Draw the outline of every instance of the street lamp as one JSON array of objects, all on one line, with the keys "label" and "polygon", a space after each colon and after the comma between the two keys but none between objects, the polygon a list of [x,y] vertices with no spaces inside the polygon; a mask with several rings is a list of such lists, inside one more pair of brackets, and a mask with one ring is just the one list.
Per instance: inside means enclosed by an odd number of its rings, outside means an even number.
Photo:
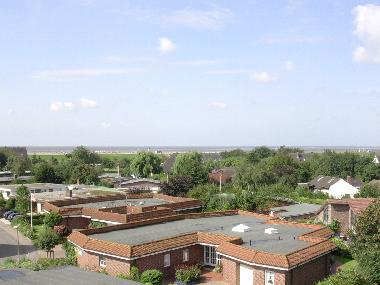
[{"label": "street lamp", "polygon": [[17,234],[17,249],[18,263],[20,260],[20,255],[19,240],[19,230],[18,232],[19,225],[14,226],[15,230],[16,228]]}]

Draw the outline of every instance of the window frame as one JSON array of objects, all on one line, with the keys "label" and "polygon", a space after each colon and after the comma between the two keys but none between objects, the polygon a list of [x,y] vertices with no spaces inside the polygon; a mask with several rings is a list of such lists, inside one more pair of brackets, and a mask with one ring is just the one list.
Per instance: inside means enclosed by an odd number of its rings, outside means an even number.
[{"label": "window frame", "polygon": [[170,253],[166,253],[164,256],[164,265],[165,269],[166,267],[170,267],[171,261],[171,257]]},{"label": "window frame", "polygon": [[190,253],[189,249],[184,249],[182,253],[182,261],[185,262],[189,262],[189,253]]},{"label": "window frame", "polygon": [[[273,271],[269,271],[265,270],[265,276],[264,280],[265,278],[264,282],[265,280],[264,284],[267,285],[275,285],[275,272]],[[273,278],[273,283],[269,283],[269,280],[267,280],[271,277],[273,277],[272,280]]]},{"label": "window frame", "polygon": [[104,256],[99,256],[99,267],[102,268],[106,268],[107,264],[106,259]]}]

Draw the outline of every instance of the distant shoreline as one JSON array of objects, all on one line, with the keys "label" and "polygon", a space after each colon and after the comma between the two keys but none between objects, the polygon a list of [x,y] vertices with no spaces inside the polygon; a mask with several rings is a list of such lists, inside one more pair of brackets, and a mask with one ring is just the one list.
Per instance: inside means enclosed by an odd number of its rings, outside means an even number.
[{"label": "distant shoreline", "polygon": [[[132,154],[144,150],[167,154],[181,152],[195,151],[209,153],[218,153],[235,149],[240,149],[248,151],[256,147],[257,146],[85,146],[88,148],[100,154]],[[314,152],[318,153],[328,149],[339,151],[376,151],[380,150],[380,146],[288,146],[291,147],[296,147],[302,149],[307,153]],[[77,146],[28,146],[27,149],[29,155],[63,155],[72,151]],[[268,146],[271,148],[275,149],[279,146]]]}]

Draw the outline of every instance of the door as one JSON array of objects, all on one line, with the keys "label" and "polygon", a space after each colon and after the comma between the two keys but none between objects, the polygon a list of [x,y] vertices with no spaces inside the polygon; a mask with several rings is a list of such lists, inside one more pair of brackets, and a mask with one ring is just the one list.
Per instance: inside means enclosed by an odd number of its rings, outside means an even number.
[{"label": "door", "polygon": [[240,265],[240,285],[253,285],[253,270],[251,267],[241,264]]},{"label": "door", "polygon": [[208,246],[204,246],[204,264],[206,265],[215,266],[218,264],[220,264],[220,258],[219,254],[216,253],[216,248],[214,247]]}]

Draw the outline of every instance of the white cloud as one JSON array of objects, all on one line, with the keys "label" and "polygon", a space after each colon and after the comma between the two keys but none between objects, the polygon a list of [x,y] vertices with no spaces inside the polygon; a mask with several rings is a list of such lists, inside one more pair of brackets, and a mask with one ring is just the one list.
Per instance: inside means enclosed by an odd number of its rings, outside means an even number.
[{"label": "white cloud", "polygon": [[189,27],[197,29],[207,29],[216,30],[221,28],[224,24],[224,23],[232,18],[232,12],[228,9],[215,8],[208,10],[197,10],[186,8],[187,9],[177,10],[170,13],[162,16],[161,19],[163,23]]},{"label": "white cloud", "polygon": [[103,122],[98,125],[102,128],[110,128],[111,126],[111,124],[107,122]]},{"label": "white cloud", "polygon": [[295,66],[294,62],[290,61],[292,60],[287,60],[285,63],[285,67],[286,71],[291,72],[295,70]]},{"label": "white cloud", "polygon": [[156,10],[147,8],[135,7],[128,7],[124,9],[113,9],[109,12],[134,18],[140,20],[154,22],[162,25],[181,26],[196,29],[219,30],[227,22],[231,20],[234,15],[230,9],[214,7],[210,9],[199,10],[187,8],[178,10]]},{"label": "white cloud", "polygon": [[70,111],[74,109],[74,104],[70,102],[68,102],[54,101],[56,102],[52,102],[50,106],[50,110],[55,112],[62,111]]},{"label": "white cloud", "polygon": [[10,107],[7,111],[7,114],[10,115],[15,111],[11,108]]},{"label": "white cloud", "polygon": [[227,104],[222,102],[215,102],[211,103],[211,106],[219,109],[225,109],[227,106]]},{"label": "white cloud", "polygon": [[112,69],[102,68],[89,68],[87,69],[60,69],[40,71],[33,74],[32,77],[37,80],[73,80],[105,76],[122,76],[139,73],[143,72],[143,69],[133,68]]},{"label": "white cloud", "polygon": [[172,41],[167,38],[163,37],[159,39],[159,50],[162,54],[166,54],[172,52],[176,49],[176,47]]},{"label": "white cloud", "polygon": [[249,77],[251,78],[249,79],[256,81],[256,82],[267,83],[271,82],[276,80],[277,78],[271,75],[266,72],[262,71],[263,72],[259,72],[253,71],[255,72],[250,73]]},{"label": "white cloud", "polygon": [[360,45],[355,48],[353,52],[353,59],[357,62],[361,62],[376,63],[380,64],[380,5],[367,4],[365,5],[359,5],[355,7],[353,11],[355,19],[354,20],[354,34],[358,39],[360,41]]},{"label": "white cloud", "polygon": [[85,98],[81,98],[80,101],[81,108],[82,107],[88,109],[92,108],[96,108],[98,106],[96,101],[89,99]]},{"label": "white cloud", "polygon": [[208,74],[221,75],[242,75],[246,76],[251,80],[253,80],[257,82],[266,83],[272,82],[278,79],[277,77],[273,76],[268,73],[264,71],[259,72],[247,69],[217,69],[215,70],[211,70],[207,72]]}]

